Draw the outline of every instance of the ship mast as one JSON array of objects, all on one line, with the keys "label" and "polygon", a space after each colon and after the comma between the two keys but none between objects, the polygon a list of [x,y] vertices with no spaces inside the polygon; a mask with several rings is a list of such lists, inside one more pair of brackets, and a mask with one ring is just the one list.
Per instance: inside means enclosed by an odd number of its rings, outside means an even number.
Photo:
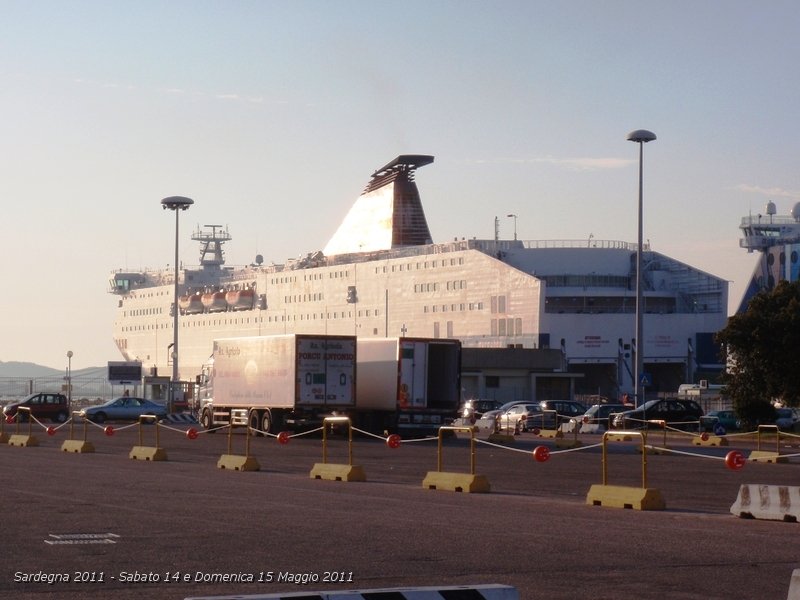
[{"label": "ship mast", "polygon": [[198,227],[193,233],[191,239],[200,243],[201,248],[200,253],[200,265],[205,269],[213,270],[221,268],[225,261],[222,247],[224,243],[232,239],[226,225],[224,229],[222,225],[204,225],[205,232]]}]

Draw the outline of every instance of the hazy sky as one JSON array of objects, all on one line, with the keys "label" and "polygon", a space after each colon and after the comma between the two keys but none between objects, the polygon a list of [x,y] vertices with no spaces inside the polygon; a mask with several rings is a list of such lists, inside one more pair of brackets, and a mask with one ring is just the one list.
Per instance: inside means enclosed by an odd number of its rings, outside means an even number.
[{"label": "hazy sky", "polygon": [[332,0],[318,1],[0,1],[0,191],[3,231],[0,361],[28,361],[63,368],[70,349],[75,369],[121,359],[111,339],[117,298],[107,292],[109,273],[118,268],[166,267],[174,258],[174,213],[161,211],[160,199],[173,195],[190,196],[196,204],[181,216],[181,260],[196,265],[200,253],[188,235],[198,224],[227,224],[234,240],[226,246],[228,265],[250,263],[258,252],[274,263],[323,248],[374,170],[402,153],[435,154],[435,162],[416,174],[434,241],[464,237],[493,238],[495,216],[500,216],[501,238],[512,238],[515,212],[519,239],[605,239],[635,242],[639,146],[625,140],[629,131],[645,127],[659,137],[645,146],[644,235],[656,250],[731,281],[731,306],[736,307],[756,257],[739,248],[739,221],[774,200],[783,215],[800,199],[800,76],[800,4],[795,1],[557,1]]}]

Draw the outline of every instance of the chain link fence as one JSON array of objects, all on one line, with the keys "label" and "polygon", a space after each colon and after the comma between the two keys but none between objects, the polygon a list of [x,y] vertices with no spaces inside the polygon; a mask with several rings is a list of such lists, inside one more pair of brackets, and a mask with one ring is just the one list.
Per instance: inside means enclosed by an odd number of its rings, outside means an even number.
[{"label": "chain link fence", "polygon": [[[30,394],[43,392],[68,394],[68,385],[65,377],[36,377],[32,378],[20,377],[0,377],[0,404],[4,404],[24,398]],[[98,377],[79,377],[71,377],[72,389],[71,397],[74,406],[89,405],[100,403],[123,394],[123,386],[110,384],[106,378]]]}]

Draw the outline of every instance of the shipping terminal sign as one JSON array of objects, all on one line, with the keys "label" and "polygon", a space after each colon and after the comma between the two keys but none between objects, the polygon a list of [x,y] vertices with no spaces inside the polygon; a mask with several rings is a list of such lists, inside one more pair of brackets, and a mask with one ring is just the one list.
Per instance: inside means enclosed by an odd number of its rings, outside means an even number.
[{"label": "shipping terminal sign", "polygon": [[609,344],[609,340],[604,338],[599,335],[587,335],[582,339],[580,339],[576,342],[579,347],[586,348],[601,348]]}]

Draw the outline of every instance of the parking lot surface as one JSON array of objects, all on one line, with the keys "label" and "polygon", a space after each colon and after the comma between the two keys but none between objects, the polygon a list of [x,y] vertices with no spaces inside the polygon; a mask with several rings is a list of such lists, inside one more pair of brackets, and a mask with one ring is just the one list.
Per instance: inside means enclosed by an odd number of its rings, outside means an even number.
[{"label": "parking lot surface", "polygon": [[[0,446],[0,473],[2,477],[3,543],[0,552],[0,597],[20,599],[50,597],[68,600],[90,598],[158,598],[424,586],[496,584],[513,585],[524,599],[785,599],[793,570],[800,567],[800,524],[736,518],[729,513],[741,484],[797,485],[799,459],[777,464],[749,462],[738,472],[725,467],[723,458],[730,449],[741,448],[747,456],[753,445],[745,441],[726,448],[696,448],[685,438],[670,438],[668,446],[681,453],[647,454],[647,485],[660,491],[667,505],[664,511],[626,510],[585,504],[590,486],[601,482],[602,466],[598,435],[581,436],[582,447],[566,452],[528,432],[506,447],[477,444],[476,471],[491,483],[491,492],[482,494],[423,489],[422,479],[437,468],[436,441],[405,443],[394,450],[382,441],[356,435],[352,460],[365,471],[367,482],[312,480],[310,470],[323,459],[320,435],[295,438],[283,446],[273,438],[251,438],[251,451],[261,470],[249,472],[218,468],[217,462],[232,443],[232,454],[244,454],[245,438],[242,431],[187,438],[184,427],[158,429],[167,461],[131,460],[129,452],[140,444],[138,428],[120,429],[109,438],[98,427],[88,430],[95,453],[61,452],[67,429],[62,427],[54,437],[37,431],[38,447]],[[633,442],[608,444],[609,484],[641,487],[642,456]],[[469,472],[470,444],[461,438],[443,442],[443,471]],[[329,441],[328,463],[348,463],[346,438],[338,435]],[[543,444],[552,450],[547,462],[534,461],[531,450]],[[154,446],[154,425],[142,429],[144,444]],[[649,443],[661,444],[660,436],[650,436]]]}]

